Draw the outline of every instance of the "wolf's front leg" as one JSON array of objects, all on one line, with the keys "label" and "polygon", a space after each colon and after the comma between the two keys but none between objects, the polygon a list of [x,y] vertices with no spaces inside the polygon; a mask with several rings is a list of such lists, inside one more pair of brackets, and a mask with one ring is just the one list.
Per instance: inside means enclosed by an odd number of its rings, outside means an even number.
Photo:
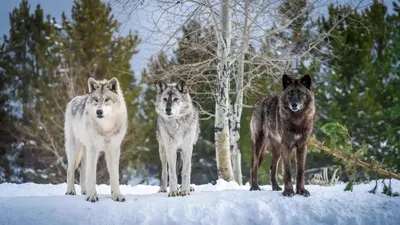
[{"label": "wolf's front leg", "polygon": [[126,201],[123,195],[121,194],[119,186],[119,163],[120,153],[120,149],[119,147],[117,148],[112,148],[106,149],[105,154],[106,162],[110,177],[110,184],[111,188],[112,198],[115,201],[122,202]]},{"label": "wolf's front leg", "polygon": [[87,196],[86,200],[91,202],[95,202],[98,201],[98,197],[96,191],[96,177],[97,163],[99,152],[98,150],[93,147],[86,149],[85,159],[86,161],[86,180]]},{"label": "wolf's front leg", "polygon": [[167,149],[166,149],[168,165],[168,170],[170,185],[170,190],[168,196],[170,197],[174,197],[179,195],[177,188],[177,182],[176,165],[177,155],[177,151],[176,147],[171,147]]},{"label": "wolf's front leg", "polygon": [[291,148],[284,143],[283,142],[281,149],[282,159],[283,163],[284,177],[284,190],[282,194],[287,197],[291,197],[294,196],[295,193],[294,192],[292,183],[291,178]]},{"label": "wolf's front leg", "polygon": [[304,175],[306,160],[307,149],[307,145],[304,145],[296,149],[297,168],[296,190],[296,194],[302,195],[306,197],[310,196],[310,193],[305,189],[304,184]]},{"label": "wolf's front leg", "polygon": [[192,143],[189,143],[188,146],[183,146],[183,150],[181,154],[182,156],[183,163],[182,170],[182,184],[180,192],[181,197],[182,196],[189,195],[191,190],[190,186],[191,172],[191,161],[193,149],[193,147]]},{"label": "wolf's front leg", "polygon": [[160,188],[158,192],[167,192],[168,173],[167,157],[166,150],[163,146],[159,144],[159,151],[160,159],[162,166],[162,171],[161,175]]}]

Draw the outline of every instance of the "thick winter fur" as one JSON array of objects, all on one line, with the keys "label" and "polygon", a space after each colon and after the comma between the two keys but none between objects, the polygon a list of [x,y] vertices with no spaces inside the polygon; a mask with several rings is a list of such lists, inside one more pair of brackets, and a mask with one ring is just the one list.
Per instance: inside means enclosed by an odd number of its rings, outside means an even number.
[{"label": "thick winter fur", "polygon": [[115,78],[108,80],[97,81],[90,77],[88,81],[89,94],[75,97],[68,103],[65,116],[65,141],[68,163],[67,180],[68,186],[66,194],[75,196],[74,175],[77,167],[81,161],[80,177],[81,193],[87,195],[87,201],[96,202],[98,199],[96,192],[96,170],[99,153],[104,150],[108,169],[110,176],[110,180],[112,199],[116,201],[124,201],[125,199],[121,193],[119,187],[119,167],[120,147],[127,129],[127,111],[124,97],[117,79]]},{"label": "thick winter fur", "polygon": [[304,173],[306,161],[307,142],[312,133],[315,119],[315,110],[314,95],[311,88],[311,79],[309,75],[305,75],[300,79],[293,79],[286,75],[282,77],[283,91],[280,95],[270,95],[257,102],[254,106],[250,125],[252,144],[251,190],[260,190],[258,183],[258,168],[261,164],[264,158],[266,149],[270,149],[272,153],[272,164],[270,168],[271,184],[274,191],[282,190],[279,186],[277,180],[277,170],[280,157],[283,161],[284,185],[283,196],[294,196],[293,186],[291,182],[291,155],[292,151],[296,151],[297,170],[296,189],[296,193],[305,196],[310,196],[309,192],[304,188]]},{"label": "thick winter fur", "polygon": [[[191,98],[184,82],[181,81],[177,83],[167,84],[160,82],[157,85],[158,93],[156,101],[157,122],[156,127],[156,134],[159,145],[159,152],[162,165],[162,171],[160,188],[160,192],[167,192],[167,175],[169,175],[170,187],[170,191],[168,196],[184,196],[190,194],[191,162],[193,147],[197,141],[200,130],[198,113],[192,102]],[[177,169],[180,169],[177,163],[182,162],[182,185],[178,193],[177,180]]]}]

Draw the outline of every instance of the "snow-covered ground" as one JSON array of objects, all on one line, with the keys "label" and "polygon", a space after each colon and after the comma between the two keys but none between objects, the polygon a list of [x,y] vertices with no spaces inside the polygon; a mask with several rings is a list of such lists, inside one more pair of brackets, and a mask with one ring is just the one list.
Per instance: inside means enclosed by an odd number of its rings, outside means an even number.
[{"label": "snow-covered ground", "polygon": [[[78,225],[101,224],[130,224],[134,225],[145,224],[180,224],[184,225],[193,224],[221,224],[225,225],[242,224],[294,224],[298,225],[319,224],[348,224],[355,225],[382,224],[389,225],[400,224],[400,197],[391,197],[381,194],[369,194],[368,190],[372,189],[375,183],[356,185],[353,192],[344,192],[344,184],[328,187],[324,187],[311,185],[306,187],[312,195],[307,198],[300,196],[289,198],[284,198],[280,192],[272,192],[270,185],[262,186],[263,191],[250,192],[248,185],[239,187],[234,183],[229,183],[219,180],[216,185],[206,185],[192,186],[197,190],[189,196],[169,198],[166,193],[156,193],[159,187],[142,185],[132,186],[121,185],[121,191],[126,195],[126,202],[115,202],[110,199],[110,187],[106,185],[97,186],[100,201],[96,203],[86,202],[83,195],[65,196],[66,184],[53,185],[49,184],[43,185],[28,183],[19,185],[6,183],[0,185],[0,225],[7,225],[37,225],[41,224],[48,225],[74,224]],[[400,181],[392,181],[393,191],[400,191]],[[383,186],[379,185],[378,193],[382,191]],[[77,185],[78,194],[81,188]]]}]

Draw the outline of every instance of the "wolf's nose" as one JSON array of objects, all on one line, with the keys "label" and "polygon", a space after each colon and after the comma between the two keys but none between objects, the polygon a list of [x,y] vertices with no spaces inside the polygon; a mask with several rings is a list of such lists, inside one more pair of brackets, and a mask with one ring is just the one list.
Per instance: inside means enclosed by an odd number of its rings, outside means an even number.
[{"label": "wolf's nose", "polygon": [[101,110],[97,110],[96,112],[97,116],[102,116],[103,112],[103,110],[99,109]]},{"label": "wolf's nose", "polygon": [[166,112],[171,112],[171,108],[166,108]]},{"label": "wolf's nose", "polygon": [[297,108],[297,104],[296,103],[292,103],[292,107],[295,108]]}]

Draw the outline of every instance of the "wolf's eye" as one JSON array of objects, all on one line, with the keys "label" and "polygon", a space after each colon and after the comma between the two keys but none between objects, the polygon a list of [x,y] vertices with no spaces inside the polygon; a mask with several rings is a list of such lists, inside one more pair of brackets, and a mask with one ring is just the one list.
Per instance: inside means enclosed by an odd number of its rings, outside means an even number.
[{"label": "wolf's eye", "polygon": [[167,101],[167,98],[163,98],[164,101]]},{"label": "wolf's eye", "polygon": [[94,98],[92,99],[96,102],[98,102],[98,98]]},{"label": "wolf's eye", "polygon": [[178,98],[174,98],[174,101],[178,101],[179,99]]},{"label": "wolf's eye", "polygon": [[107,98],[106,97],[105,102],[107,102],[111,99],[109,98]]}]

